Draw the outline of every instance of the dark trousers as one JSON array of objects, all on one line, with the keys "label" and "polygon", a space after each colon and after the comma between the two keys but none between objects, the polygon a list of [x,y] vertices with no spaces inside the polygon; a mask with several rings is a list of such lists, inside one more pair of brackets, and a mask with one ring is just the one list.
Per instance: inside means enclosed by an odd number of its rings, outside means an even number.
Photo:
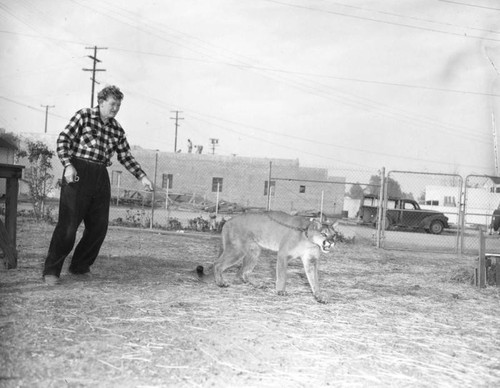
[{"label": "dark trousers", "polygon": [[70,161],[77,171],[79,181],[67,184],[63,178],[59,207],[58,222],[53,233],[45,263],[43,275],[54,275],[59,277],[65,260],[73,248],[78,228],[83,220],[85,228],[82,237],[75,249],[69,269],[71,273],[80,274],[87,273],[97,257],[107,232],[109,215],[110,197],[110,183],[108,173],[105,165],[74,158]]}]

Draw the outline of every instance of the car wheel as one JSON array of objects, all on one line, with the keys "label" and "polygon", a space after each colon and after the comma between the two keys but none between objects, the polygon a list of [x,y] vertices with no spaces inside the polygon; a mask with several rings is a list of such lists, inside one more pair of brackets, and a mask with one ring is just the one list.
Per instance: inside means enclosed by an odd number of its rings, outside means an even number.
[{"label": "car wheel", "polygon": [[444,228],[444,226],[442,222],[438,220],[433,220],[435,221],[432,221],[429,227],[429,232],[433,234],[441,234]]}]

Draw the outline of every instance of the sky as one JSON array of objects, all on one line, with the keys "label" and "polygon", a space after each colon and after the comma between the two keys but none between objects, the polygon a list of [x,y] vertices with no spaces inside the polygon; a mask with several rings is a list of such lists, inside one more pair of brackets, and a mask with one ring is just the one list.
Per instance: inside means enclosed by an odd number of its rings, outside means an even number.
[{"label": "sky", "polygon": [[[175,151],[175,117],[178,110],[177,148],[186,153],[187,138],[204,147],[204,153],[273,158],[298,159],[301,165],[331,169],[374,172],[380,169],[453,174],[497,174],[496,131],[500,125],[500,3],[496,0],[238,0],[0,0],[0,128],[25,136],[43,134],[47,123],[47,134],[57,136],[77,110],[91,105],[91,72],[82,69],[92,69],[92,47],[97,46],[98,67],[96,92],[106,85],[116,85],[126,94],[117,118],[125,130],[130,144],[152,150]],[[210,139],[219,139],[214,149]]]}]

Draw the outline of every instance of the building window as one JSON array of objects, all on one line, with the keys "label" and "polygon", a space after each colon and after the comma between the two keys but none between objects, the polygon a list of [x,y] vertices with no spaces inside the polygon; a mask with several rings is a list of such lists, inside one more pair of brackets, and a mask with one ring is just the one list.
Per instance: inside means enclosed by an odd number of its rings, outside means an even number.
[{"label": "building window", "polygon": [[299,193],[305,193],[306,191],[306,186],[304,185],[300,185],[299,188]]},{"label": "building window", "polygon": [[122,171],[113,170],[112,173],[112,185],[119,186],[120,186],[121,182],[121,177]]},{"label": "building window", "polygon": [[162,188],[165,189],[172,189],[173,185],[173,174],[162,174]]},{"label": "building window", "polygon": [[267,179],[264,183],[264,196],[267,196],[268,194],[268,187],[269,185],[270,186],[270,190],[269,195],[271,196],[275,196],[275,191],[276,181],[270,181],[270,185],[268,180]]},{"label": "building window", "polygon": [[214,177],[212,180],[212,192],[222,192],[222,190],[223,178],[218,177]]},{"label": "building window", "polygon": [[439,201],[437,200],[428,200],[424,203],[427,205],[435,206],[439,206]]}]

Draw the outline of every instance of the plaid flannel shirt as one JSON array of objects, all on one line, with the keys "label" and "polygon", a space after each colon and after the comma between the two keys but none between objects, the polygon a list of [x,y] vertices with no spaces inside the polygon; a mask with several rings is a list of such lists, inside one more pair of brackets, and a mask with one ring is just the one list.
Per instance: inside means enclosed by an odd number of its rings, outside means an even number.
[{"label": "plaid flannel shirt", "polygon": [[99,107],[83,109],[79,111],[71,118],[69,123],[60,134],[57,140],[57,154],[64,167],[68,166],[72,157],[91,160],[103,163],[107,166],[111,166],[111,159],[115,152],[120,163],[132,174],[139,180],[146,175],[131,153],[129,144],[125,136],[125,132],[119,123],[113,118],[109,119],[108,123],[104,124],[100,117]]}]

